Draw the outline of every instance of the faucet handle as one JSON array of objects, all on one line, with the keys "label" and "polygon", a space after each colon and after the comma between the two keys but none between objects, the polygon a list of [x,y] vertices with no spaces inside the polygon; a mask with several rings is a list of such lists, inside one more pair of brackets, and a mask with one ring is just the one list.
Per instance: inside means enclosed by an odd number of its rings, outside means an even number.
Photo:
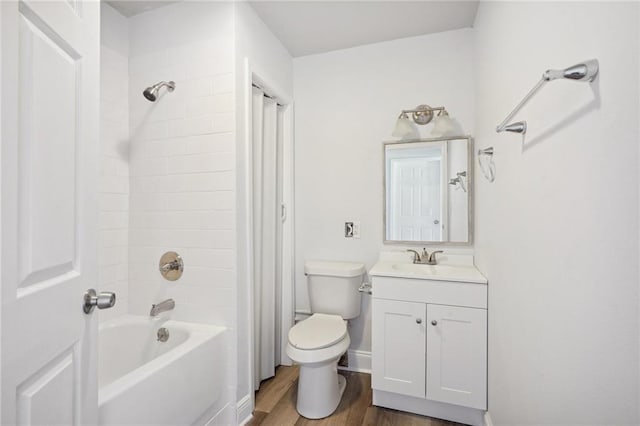
[{"label": "faucet handle", "polygon": [[427,248],[423,248],[421,256],[425,259],[429,257],[429,254],[427,250],[425,249]]},{"label": "faucet handle", "polygon": [[413,263],[418,263],[421,261],[421,257],[419,253],[415,250],[411,249],[408,249],[405,251],[413,254]]},{"label": "faucet handle", "polygon": [[443,253],[443,251],[441,250],[436,250],[431,253],[428,258],[428,262],[431,264],[436,264],[436,254]]}]

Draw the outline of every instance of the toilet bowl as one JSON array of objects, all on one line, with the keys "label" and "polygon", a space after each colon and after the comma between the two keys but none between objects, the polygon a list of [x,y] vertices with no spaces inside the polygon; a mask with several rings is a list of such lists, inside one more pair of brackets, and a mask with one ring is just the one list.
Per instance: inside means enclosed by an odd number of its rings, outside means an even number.
[{"label": "toilet bowl", "polygon": [[337,363],[339,359],[347,350],[350,344],[350,338],[347,331],[346,322],[340,316],[316,313],[309,318],[295,325],[289,332],[287,350],[287,354],[295,363],[300,364],[300,372],[297,402],[297,411],[303,416],[310,419],[317,419],[329,416],[338,406],[346,385],[346,379],[342,376],[337,374]]},{"label": "toilet bowl", "polygon": [[296,363],[300,365],[300,370],[296,408],[299,414],[310,419],[316,419],[326,417],[333,413],[338,406],[346,386],[346,379],[337,373],[337,362],[348,349],[351,341],[347,329],[347,321],[360,315],[360,294],[358,290],[365,270],[364,264],[349,262],[306,261],[305,265],[312,316],[294,325],[288,333],[287,355]]}]

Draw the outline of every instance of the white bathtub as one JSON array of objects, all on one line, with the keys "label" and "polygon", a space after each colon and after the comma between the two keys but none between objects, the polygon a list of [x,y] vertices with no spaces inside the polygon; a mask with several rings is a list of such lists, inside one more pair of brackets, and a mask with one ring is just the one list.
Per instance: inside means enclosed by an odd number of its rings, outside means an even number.
[{"label": "white bathtub", "polygon": [[[99,425],[191,425],[221,398],[224,385],[224,327],[202,325],[175,321],[168,321],[139,316],[126,315],[101,324],[99,335]],[[170,335],[165,343],[157,341],[157,330],[161,327],[168,328]]]}]

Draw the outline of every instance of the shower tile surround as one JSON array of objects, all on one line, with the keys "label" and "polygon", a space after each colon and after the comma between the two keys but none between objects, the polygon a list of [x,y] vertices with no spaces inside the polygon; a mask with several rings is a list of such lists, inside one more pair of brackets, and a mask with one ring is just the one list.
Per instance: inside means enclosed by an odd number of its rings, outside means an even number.
[{"label": "shower tile surround", "polygon": [[101,322],[127,312],[128,302],[128,260],[129,168],[127,145],[129,136],[128,95],[128,57],[129,53],[128,38],[128,23],[126,19],[110,7],[103,4],[101,11],[102,16],[101,35],[101,89],[100,140],[99,215],[99,287],[101,291],[111,291],[117,293],[117,302],[114,308],[98,311]]},{"label": "shower tile surround", "polygon": [[[235,306],[235,88],[233,46],[233,5],[229,3],[182,2],[126,19],[103,3],[103,32],[128,34],[126,51],[117,53],[103,45],[102,59],[102,127],[101,234],[100,258],[102,290],[117,291],[118,310],[113,310],[100,319],[127,312],[147,316],[151,305],[168,298],[176,299],[176,309],[163,315],[176,320],[227,326],[227,372],[225,396],[200,420],[207,421],[217,412],[215,423],[225,424],[235,422],[236,365]],[[165,281],[157,271],[160,255],[169,250],[177,251],[184,258],[185,270],[181,279],[174,282]],[[145,88],[162,80],[174,80],[177,88],[171,94],[162,88],[157,103],[148,102],[141,94]]]}]

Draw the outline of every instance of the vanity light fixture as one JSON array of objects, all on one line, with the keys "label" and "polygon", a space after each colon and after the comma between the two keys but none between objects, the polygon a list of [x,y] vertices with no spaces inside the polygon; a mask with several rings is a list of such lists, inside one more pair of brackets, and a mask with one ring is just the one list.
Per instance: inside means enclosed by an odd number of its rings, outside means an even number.
[{"label": "vanity light fixture", "polygon": [[[391,136],[403,138],[419,137],[418,131],[414,124],[423,125],[429,124],[433,119],[434,125],[431,135],[437,137],[462,134],[460,127],[456,121],[450,118],[444,106],[438,107],[432,107],[426,104],[422,104],[410,110],[402,110],[397,120]],[[434,117],[434,112],[438,115]]]}]

